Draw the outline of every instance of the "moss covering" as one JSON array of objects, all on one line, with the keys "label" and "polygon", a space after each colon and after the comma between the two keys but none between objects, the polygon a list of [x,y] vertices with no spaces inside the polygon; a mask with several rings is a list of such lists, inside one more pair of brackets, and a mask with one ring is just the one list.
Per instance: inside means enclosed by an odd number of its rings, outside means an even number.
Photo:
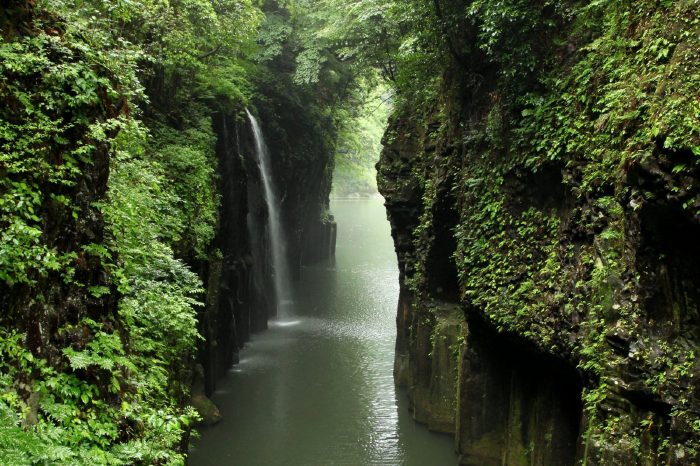
[{"label": "moss covering", "polygon": [[[436,296],[431,255],[440,248],[441,232],[449,216],[436,216],[446,202],[456,218],[451,229],[457,242],[450,255],[458,275],[458,299],[467,312],[484,316],[501,334],[515,334],[539,350],[575,365],[585,383],[583,398],[586,421],[579,460],[589,464],[616,464],[622,460],[648,464],[693,464],[698,454],[700,401],[692,378],[699,371],[694,358],[700,343],[697,285],[700,279],[693,236],[700,230],[700,158],[700,24],[696,2],[545,2],[541,3],[479,1],[470,8],[479,15],[461,13],[454,2],[442,2],[442,15],[468,32],[465,38],[444,32],[452,57],[442,68],[442,86],[433,90],[433,103],[418,114],[414,94],[405,92],[386,139],[389,145],[380,168],[380,189],[394,202],[397,184],[418,185],[423,196],[406,280],[416,298],[415,309]],[[402,137],[397,130],[409,122],[418,127],[410,172],[392,164],[407,162],[388,154]]]}]

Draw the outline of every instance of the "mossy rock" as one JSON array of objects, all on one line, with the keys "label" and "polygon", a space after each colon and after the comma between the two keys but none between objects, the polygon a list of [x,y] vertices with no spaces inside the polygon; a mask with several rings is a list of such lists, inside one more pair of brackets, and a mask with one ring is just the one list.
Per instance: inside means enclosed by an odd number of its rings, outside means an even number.
[{"label": "mossy rock", "polygon": [[201,419],[198,425],[211,426],[218,424],[222,420],[222,416],[218,408],[209,398],[202,394],[192,396],[191,404],[200,415]]}]

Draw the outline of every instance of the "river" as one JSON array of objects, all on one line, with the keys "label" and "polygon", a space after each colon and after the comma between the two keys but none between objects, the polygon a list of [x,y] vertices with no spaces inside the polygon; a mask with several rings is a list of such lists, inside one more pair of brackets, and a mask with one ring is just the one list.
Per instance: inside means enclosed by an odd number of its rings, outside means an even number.
[{"label": "river", "polygon": [[326,265],[304,268],[295,293],[294,317],[270,324],[269,330],[256,335],[241,353],[240,364],[233,366],[212,397],[225,418],[217,426],[201,429],[201,438],[195,441],[190,454],[190,465],[281,466],[375,465],[412,466],[453,466],[457,462],[451,437],[431,432],[411,420],[405,393],[395,387],[392,374],[395,333],[395,315],[398,296],[398,269],[389,227],[381,199],[334,201],[331,207],[338,223],[338,240],[335,269]]}]

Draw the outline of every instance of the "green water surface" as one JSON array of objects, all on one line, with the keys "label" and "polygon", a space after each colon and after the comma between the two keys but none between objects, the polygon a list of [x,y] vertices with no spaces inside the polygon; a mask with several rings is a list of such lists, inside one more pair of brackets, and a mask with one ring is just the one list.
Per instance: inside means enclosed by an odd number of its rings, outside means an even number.
[{"label": "green water surface", "polygon": [[457,462],[451,437],[430,432],[411,420],[405,393],[395,388],[392,374],[395,334],[395,318],[398,295],[398,268],[382,199],[333,201],[332,210],[338,224],[337,258],[335,268],[326,265],[304,268],[290,316],[270,324],[270,329],[255,336],[241,353],[241,362],[232,368],[213,397],[225,418],[219,425],[201,430],[201,439],[194,441],[189,465],[282,466],[370,465],[453,466]]}]

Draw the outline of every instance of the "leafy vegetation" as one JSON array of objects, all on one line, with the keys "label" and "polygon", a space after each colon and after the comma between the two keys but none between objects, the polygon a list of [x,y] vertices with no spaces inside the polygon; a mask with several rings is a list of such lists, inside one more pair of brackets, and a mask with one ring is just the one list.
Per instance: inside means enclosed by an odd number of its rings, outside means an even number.
[{"label": "leafy vegetation", "polygon": [[[280,145],[300,135],[315,135],[297,147],[284,151],[280,162],[293,169],[283,172],[290,187],[299,173],[333,170],[331,158],[340,134],[350,162],[367,169],[367,150],[377,154],[382,114],[357,113],[376,82],[376,72],[345,61],[337,42],[319,31],[329,32],[341,11],[302,0],[260,3],[249,0],[181,1],[14,0],[1,12],[2,38],[0,45],[0,263],[0,354],[0,463],[9,464],[183,464],[183,440],[197,414],[187,406],[198,335],[197,313],[204,300],[201,266],[222,254],[214,248],[220,199],[213,117],[218,114],[234,116],[253,103],[264,114],[272,141]],[[350,134],[351,122],[364,121],[373,141],[368,148]],[[273,109],[284,104],[296,121]]]},{"label": "leafy vegetation", "polygon": [[382,148],[381,142],[390,109],[390,103],[391,95],[380,87],[374,93],[374,98],[368,100],[355,116],[349,116],[342,118],[343,124],[340,129],[335,157],[335,170],[333,176],[333,195],[341,197],[361,195],[367,196],[377,193],[375,166]]},{"label": "leafy vegetation", "polygon": [[3,102],[0,118],[0,179],[2,242],[0,249],[0,290],[2,294],[0,463],[7,464],[184,464],[182,438],[197,414],[186,406],[197,334],[196,311],[202,299],[202,281],[187,265],[216,253],[210,248],[217,222],[218,198],[215,173],[214,138],[209,104],[241,103],[250,93],[242,60],[253,51],[256,28],[263,14],[249,2],[103,2],[54,0],[36,3],[14,2],[3,14],[3,38],[0,44],[0,98]]},{"label": "leafy vegetation", "polygon": [[[196,414],[186,407],[198,333],[196,314],[204,299],[201,265],[221,254],[213,245],[220,219],[214,115],[237,116],[248,105],[263,115],[272,145],[284,155],[275,161],[287,202],[300,199],[304,181],[321,171],[325,183],[310,195],[325,203],[334,164],[339,195],[372,190],[373,162],[389,110],[393,111],[386,143],[410,142],[412,152],[384,172],[400,172],[406,185],[423,193],[415,236],[416,261],[406,271],[419,306],[432,307],[431,266],[434,244],[447,228],[456,242],[453,258],[460,302],[484,315],[501,330],[519,334],[543,351],[576,362],[586,381],[584,405],[590,424],[585,438],[619,446],[634,445],[634,460],[680,454],[666,437],[651,448],[640,444],[642,433],[671,423],[656,412],[626,421],[607,406],[624,365],[631,364],[642,374],[645,393],[669,408],[674,428],[688,438],[681,454],[697,455],[700,426],[690,380],[695,370],[696,341],[683,336],[698,298],[688,287],[695,272],[650,222],[675,221],[693,233],[699,215],[700,95],[699,21],[696,1],[614,1],[432,0],[216,0],[159,1],[13,0],[0,13],[0,351],[0,464],[183,464],[181,442]],[[658,320],[647,309],[668,269],[681,276],[679,290],[667,291],[674,315]],[[610,340],[631,342],[627,355],[617,354]],[[435,207],[447,205],[454,218]]]},{"label": "leafy vegetation", "polygon": [[[698,277],[669,242],[681,240],[663,236],[652,224],[671,221],[695,232],[698,201],[698,166],[700,67],[697,56],[699,21],[694,2],[525,2],[517,1],[473,1],[465,8],[458,2],[406,2],[405,10],[424,17],[399,40],[415,46],[399,65],[398,77],[410,70],[414,79],[396,80],[397,107],[387,139],[391,142],[413,141],[419,152],[409,159],[411,174],[394,165],[382,166],[381,177],[419,185],[423,194],[422,214],[415,235],[416,262],[407,281],[413,287],[418,307],[431,307],[430,260],[442,219],[434,217],[438,205],[450,204],[457,219],[453,229],[457,242],[453,258],[458,275],[460,301],[469,309],[483,314],[501,330],[523,336],[542,351],[577,361],[586,381],[583,405],[590,424],[585,438],[600,448],[623,456],[588,458],[591,462],[657,461],[675,454],[694,459],[698,453],[694,394],[675,399],[675,390],[692,390],[688,376],[694,366],[697,338],[691,344],[685,336],[695,332],[685,318],[697,311],[697,296],[686,287]],[[670,409],[676,435],[691,439],[674,445],[662,428],[670,420],[652,409],[648,416],[620,414],[615,407],[624,391],[640,390]],[[614,341],[654,351],[622,353]],[[639,440],[651,430],[661,440],[652,447]],[[674,312],[660,317],[655,307],[662,298]],[[627,369],[644,373],[643,389],[636,384]],[[660,290],[659,280],[674,280],[676,291]],[[675,270],[673,279],[654,269]],[[424,76],[440,77],[434,87]],[[416,127],[415,134],[404,134],[404,127]],[[682,248],[694,250],[690,241]]]}]

